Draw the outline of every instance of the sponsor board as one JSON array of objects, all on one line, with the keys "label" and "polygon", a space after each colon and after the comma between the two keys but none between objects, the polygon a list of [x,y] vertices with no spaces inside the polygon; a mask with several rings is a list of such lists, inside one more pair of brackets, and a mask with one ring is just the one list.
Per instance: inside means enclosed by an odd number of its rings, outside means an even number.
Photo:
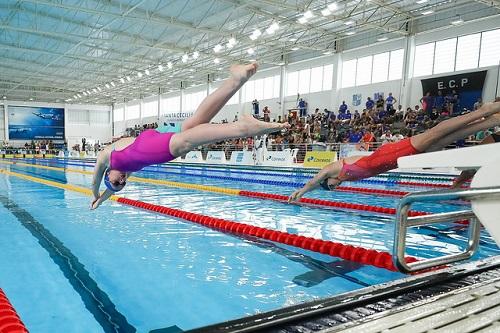
[{"label": "sponsor board", "polygon": [[230,162],[230,164],[251,165],[254,165],[253,155],[251,151],[233,151],[231,155]]},{"label": "sponsor board", "polygon": [[263,165],[274,166],[289,166],[293,164],[292,161],[292,157],[289,151],[273,151],[267,153],[264,158]]},{"label": "sponsor board", "polygon": [[185,157],[184,162],[190,163],[194,163],[203,162],[203,160],[202,155],[200,151],[190,151],[192,152],[188,152]]},{"label": "sponsor board", "polygon": [[303,167],[318,167],[320,168],[328,164],[337,160],[337,153],[332,151],[308,151],[305,156],[303,165],[305,166]]},{"label": "sponsor board", "polygon": [[208,151],[207,156],[205,161],[208,163],[215,164],[224,164],[226,163],[226,159],[225,154],[223,151]]}]

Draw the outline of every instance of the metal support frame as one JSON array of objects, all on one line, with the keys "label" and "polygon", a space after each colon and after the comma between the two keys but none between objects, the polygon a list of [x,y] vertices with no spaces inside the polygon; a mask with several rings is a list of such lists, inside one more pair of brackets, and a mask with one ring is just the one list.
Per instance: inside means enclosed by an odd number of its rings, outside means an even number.
[{"label": "metal support frame", "polygon": [[[476,251],[479,243],[480,229],[481,226],[475,214],[470,210],[442,213],[413,217],[409,217],[408,213],[412,204],[416,202],[433,202],[447,200],[468,199],[466,200],[496,197],[500,198],[500,187],[490,187],[486,188],[430,191],[409,194],[402,198],[397,208],[395,229],[394,234],[393,255],[393,260],[395,267],[402,272],[409,273],[447,264],[458,261],[470,258]],[[426,259],[411,263],[405,262],[406,240],[407,232],[408,228],[413,227],[431,224],[451,222],[459,220],[468,220],[470,221],[467,227],[468,234],[467,241],[467,245],[463,252],[455,254],[447,255],[430,259]]]}]

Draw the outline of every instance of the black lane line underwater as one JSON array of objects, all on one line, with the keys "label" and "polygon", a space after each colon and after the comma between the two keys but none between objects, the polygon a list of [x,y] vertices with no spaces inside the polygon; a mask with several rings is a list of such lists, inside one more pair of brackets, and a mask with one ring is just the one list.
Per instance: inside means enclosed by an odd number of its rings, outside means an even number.
[{"label": "black lane line underwater", "polygon": [[86,307],[106,333],[111,332],[129,333],[136,332],[135,327],[128,323],[124,315],[119,312],[106,293],[100,289],[96,282],[91,278],[89,273],[75,255],[58,239],[52,234],[28,212],[19,206],[13,201],[6,196],[0,195],[0,201],[2,205],[14,215],[17,219],[38,241],[42,248],[46,250],[56,265],[58,265],[62,272],[74,289],[80,296]]}]

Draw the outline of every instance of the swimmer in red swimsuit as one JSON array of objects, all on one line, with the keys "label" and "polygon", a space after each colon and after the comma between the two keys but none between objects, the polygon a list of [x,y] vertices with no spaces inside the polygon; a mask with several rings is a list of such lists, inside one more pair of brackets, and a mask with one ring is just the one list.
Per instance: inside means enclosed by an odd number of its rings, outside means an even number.
[{"label": "swimmer in red swimsuit", "polygon": [[[99,153],[94,170],[92,186],[93,197],[90,208],[95,209],[116,192],[123,189],[130,174],[152,164],[165,163],[185,154],[201,145],[234,138],[258,136],[282,130],[290,127],[288,123],[264,122],[256,119],[249,115],[242,115],[239,121],[222,124],[210,124],[212,119],[222,108],[227,102],[257,70],[257,64],[253,63],[248,65],[235,65],[231,67],[231,76],[215,91],[204,99],[199,106],[193,116],[183,122],[181,131],[177,133],[166,132],[159,128],[144,131],[136,138],[122,138]],[[101,195],[99,188],[103,178],[106,189]]]},{"label": "swimmer in red swimsuit", "polygon": [[479,131],[500,125],[500,102],[485,104],[476,111],[446,120],[425,132],[398,142],[383,145],[369,156],[351,156],[332,163],[326,166],[302,188],[291,194],[288,201],[293,202],[298,200],[306,193],[320,186],[333,191],[342,181],[353,181],[374,176],[397,167],[397,159],[400,157],[439,150],[456,141],[462,139]]}]

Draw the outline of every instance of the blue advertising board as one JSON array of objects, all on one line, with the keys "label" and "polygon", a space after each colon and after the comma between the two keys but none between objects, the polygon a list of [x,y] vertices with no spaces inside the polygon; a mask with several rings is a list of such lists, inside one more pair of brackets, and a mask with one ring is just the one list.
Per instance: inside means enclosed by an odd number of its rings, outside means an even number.
[{"label": "blue advertising board", "polygon": [[8,105],[9,139],[14,140],[64,140],[64,108],[31,107],[29,106],[14,106]]}]

